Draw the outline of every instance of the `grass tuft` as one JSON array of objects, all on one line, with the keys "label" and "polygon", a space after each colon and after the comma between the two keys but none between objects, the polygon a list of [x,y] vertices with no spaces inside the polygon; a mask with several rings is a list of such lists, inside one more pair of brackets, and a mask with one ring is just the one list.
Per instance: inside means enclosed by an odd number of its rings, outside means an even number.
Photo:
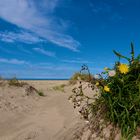
[{"label": "grass tuft", "polygon": [[9,80],[8,81],[9,86],[24,87],[22,86],[29,85],[25,82],[21,82],[15,77]]},{"label": "grass tuft", "polygon": [[43,91],[40,90],[37,92],[39,96],[45,96],[43,92]]},{"label": "grass tuft", "polygon": [[64,89],[66,85],[64,84],[60,84],[62,85],[55,86],[54,85],[53,90],[64,92],[66,91]]},{"label": "grass tuft", "polygon": [[74,75],[70,78],[69,83],[71,85],[75,85],[79,79],[82,81],[88,82],[94,77],[90,74],[85,73],[78,72],[74,73]]}]

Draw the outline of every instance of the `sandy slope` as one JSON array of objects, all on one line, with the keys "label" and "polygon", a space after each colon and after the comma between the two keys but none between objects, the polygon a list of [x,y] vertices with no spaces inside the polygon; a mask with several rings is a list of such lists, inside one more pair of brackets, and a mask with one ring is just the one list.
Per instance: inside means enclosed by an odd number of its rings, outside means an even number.
[{"label": "sandy slope", "polygon": [[40,89],[44,92],[46,96],[44,97],[40,97],[37,95],[31,95],[27,96],[24,88],[10,87],[0,87],[0,140],[70,140],[74,139],[74,135],[75,131],[81,127],[82,123],[76,111],[73,109],[72,104],[69,103],[67,99],[71,93],[71,88],[69,87],[68,86],[67,91],[68,92],[64,93],[58,91],[54,91],[52,88],[53,86],[63,84],[61,83],[66,83],[66,81],[28,81],[28,83],[32,85],[38,89]]}]

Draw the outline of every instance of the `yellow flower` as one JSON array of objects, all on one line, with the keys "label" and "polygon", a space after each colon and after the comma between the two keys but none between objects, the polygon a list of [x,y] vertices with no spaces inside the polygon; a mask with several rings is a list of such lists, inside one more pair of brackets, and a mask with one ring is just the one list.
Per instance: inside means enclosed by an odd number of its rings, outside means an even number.
[{"label": "yellow flower", "polygon": [[128,73],[129,69],[128,65],[124,64],[120,64],[118,67],[120,72],[124,74]]},{"label": "yellow flower", "polygon": [[96,82],[96,86],[99,86],[99,82]]},{"label": "yellow flower", "polygon": [[110,69],[106,67],[105,66],[104,70],[107,71]]},{"label": "yellow flower", "polygon": [[109,92],[110,92],[110,88],[108,86],[104,86],[104,91]]}]

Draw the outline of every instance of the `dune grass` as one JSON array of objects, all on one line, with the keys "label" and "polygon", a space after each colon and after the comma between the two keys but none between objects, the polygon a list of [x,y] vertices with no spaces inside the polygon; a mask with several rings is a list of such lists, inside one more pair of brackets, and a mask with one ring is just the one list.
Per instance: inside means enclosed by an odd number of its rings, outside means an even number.
[{"label": "dune grass", "polygon": [[9,80],[8,81],[8,85],[11,86],[22,87],[29,84],[25,83],[27,82],[24,82],[20,81],[15,77]]},{"label": "dune grass", "polygon": [[58,91],[65,92],[65,89],[64,89],[66,85],[67,84],[60,84],[62,85],[55,86],[54,85],[53,90]]},{"label": "dune grass", "polygon": [[38,90],[37,92],[39,96],[45,96],[42,90]]},{"label": "dune grass", "polygon": [[76,74],[75,72],[71,78],[70,77],[69,84],[72,85],[76,84],[78,80],[85,81],[85,82],[89,82],[93,77],[91,74],[87,73],[76,72]]}]

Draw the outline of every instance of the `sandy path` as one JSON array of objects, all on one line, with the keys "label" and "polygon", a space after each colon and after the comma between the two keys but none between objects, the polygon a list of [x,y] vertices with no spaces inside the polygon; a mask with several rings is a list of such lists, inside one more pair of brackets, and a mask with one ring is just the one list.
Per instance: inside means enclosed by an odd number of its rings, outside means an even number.
[{"label": "sandy path", "polygon": [[[72,140],[73,138],[72,134],[74,133],[75,129],[81,125],[81,121],[77,113],[73,108],[72,106],[73,105],[68,102],[68,98],[70,94],[71,93],[69,88],[67,91],[70,91],[67,93],[57,93],[54,91],[49,90],[44,87],[43,92],[47,92],[47,96],[38,101],[37,106],[34,108],[29,112],[28,113],[21,116],[22,115],[16,115],[12,121],[9,120],[2,125],[0,127],[0,140]],[[50,87],[53,86],[52,83]]]}]

